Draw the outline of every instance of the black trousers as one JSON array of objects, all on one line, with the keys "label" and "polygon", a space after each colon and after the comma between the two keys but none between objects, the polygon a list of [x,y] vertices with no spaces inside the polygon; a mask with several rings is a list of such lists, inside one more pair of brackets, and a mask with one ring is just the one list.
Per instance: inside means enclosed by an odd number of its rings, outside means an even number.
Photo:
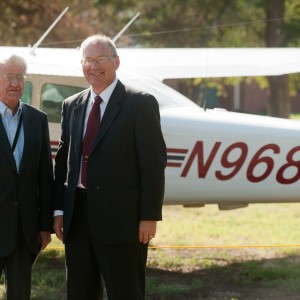
[{"label": "black trousers", "polygon": [[145,273],[148,245],[136,243],[104,245],[93,239],[89,232],[87,208],[87,200],[84,193],[77,191],[74,213],[65,246],[67,274],[67,300],[81,300],[83,299],[96,300],[102,299],[103,291],[103,283],[101,279],[103,277],[107,293],[109,300],[143,300],[145,297]]},{"label": "black trousers", "polygon": [[0,277],[3,270],[5,275],[6,300],[30,300],[31,288],[31,276],[32,258],[32,254],[27,247],[22,228],[19,221],[17,242],[15,248],[12,253],[5,257],[0,257]]}]

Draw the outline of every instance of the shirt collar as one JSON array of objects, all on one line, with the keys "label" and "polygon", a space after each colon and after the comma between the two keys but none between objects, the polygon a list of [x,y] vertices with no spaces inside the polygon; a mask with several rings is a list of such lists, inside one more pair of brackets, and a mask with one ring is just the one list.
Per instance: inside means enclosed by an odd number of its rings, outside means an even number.
[{"label": "shirt collar", "polygon": [[[12,115],[12,111],[8,108],[6,104],[1,101],[0,102],[0,114],[3,118],[7,113],[11,113],[9,114]],[[18,110],[16,116],[20,116],[21,112],[22,114],[22,108],[23,104],[19,99],[19,105]]]},{"label": "shirt collar", "polygon": [[[115,78],[111,85],[110,85],[101,93],[99,95],[102,99],[105,104],[107,104],[112,94],[114,89],[117,84],[118,80],[119,79]],[[93,90],[91,86],[91,94],[93,101],[92,99],[92,104],[96,95],[97,97],[97,95]]]}]

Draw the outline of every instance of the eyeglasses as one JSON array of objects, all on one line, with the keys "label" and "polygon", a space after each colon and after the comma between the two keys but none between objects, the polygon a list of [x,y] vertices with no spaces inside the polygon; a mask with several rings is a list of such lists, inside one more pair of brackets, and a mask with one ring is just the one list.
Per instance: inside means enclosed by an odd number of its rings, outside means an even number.
[{"label": "eyeglasses", "polygon": [[21,74],[20,73],[16,74],[10,73],[9,73],[2,75],[1,73],[0,75],[5,81],[10,82],[14,81],[15,79],[19,82],[24,82],[28,77],[27,75]]},{"label": "eyeglasses", "polygon": [[85,66],[90,66],[94,64],[94,63],[97,64],[101,64],[99,65],[107,63],[109,60],[117,56],[112,56],[108,57],[104,56],[100,56],[102,57],[99,57],[95,59],[89,58],[85,58],[81,60],[82,64]]}]

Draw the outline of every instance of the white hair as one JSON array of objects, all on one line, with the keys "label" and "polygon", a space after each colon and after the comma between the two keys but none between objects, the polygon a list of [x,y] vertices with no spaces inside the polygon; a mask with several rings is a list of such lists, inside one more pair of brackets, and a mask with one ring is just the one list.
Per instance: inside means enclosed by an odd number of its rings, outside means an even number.
[{"label": "white hair", "polygon": [[16,54],[12,54],[10,55],[0,59],[0,68],[7,64],[11,65],[15,65],[22,66],[24,69],[25,74],[27,71],[27,63],[25,59],[23,57]]},{"label": "white hair", "polygon": [[103,44],[107,46],[111,51],[113,56],[117,56],[117,52],[116,47],[113,41],[108,37],[107,36],[98,34],[99,35],[94,35],[89,37],[83,41],[80,47],[81,55],[82,57],[83,55],[84,49],[89,45],[94,45]]}]

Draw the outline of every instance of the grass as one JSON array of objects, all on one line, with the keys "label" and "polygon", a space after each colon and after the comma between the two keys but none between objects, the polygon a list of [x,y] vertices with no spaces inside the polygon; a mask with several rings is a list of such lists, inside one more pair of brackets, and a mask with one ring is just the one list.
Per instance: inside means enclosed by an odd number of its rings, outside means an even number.
[{"label": "grass", "polygon": [[[201,247],[208,246],[213,248],[208,249],[192,249],[187,251],[194,253],[200,252],[211,252],[212,249],[231,257],[236,252],[249,250],[240,248],[241,247],[251,245],[262,246],[298,244],[300,241],[299,220],[300,216],[300,204],[261,204],[249,205],[247,208],[227,211],[221,211],[214,205],[209,205],[202,208],[184,208],[177,206],[164,207],[164,221],[158,224],[158,233],[153,241],[153,246],[160,246],[164,245],[177,246],[197,246]],[[274,248],[265,248],[251,249],[251,251],[263,252],[268,251],[268,253],[272,252],[289,253],[296,249],[288,247],[283,249],[276,247]],[[173,256],[168,258],[173,261]],[[230,250],[225,246],[232,247]],[[220,249],[219,246],[225,247]]]},{"label": "grass", "polygon": [[[228,211],[219,211],[216,205],[209,205],[202,208],[185,208],[178,206],[164,206],[163,211],[164,220],[158,224],[158,231],[149,251],[147,275],[147,300],[161,299],[220,299],[224,300],[243,299],[249,299],[240,296],[241,290],[250,289],[258,293],[258,289],[281,293],[285,295],[289,293],[299,293],[300,269],[299,249],[300,243],[300,203],[292,204],[255,204],[243,209]],[[48,249],[41,254],[33,270],[32,299],[41,300],[49,300],[66,299],[65,286],[64,251],[60,242],[53,235],[53,241]],[[160,246],[194,246],[194,248],[160,248]],[[216,285],[223,292],[218,294],[215,290]],[[0,287],[0,296],[3,289],[3,277]],[[228,289],[240,290],[230,293]],[[278,299],[273,294],[272,299]],[[270,299],[272,298],[256,298],[260,299]]]},{"label": "grass", "polygon": [[41,300],[51,300],[66,299],[65,283],[66,285],[64,266],[65,268],[64,259],[64,250],[48,250],[43,252],[41,256],[38,260],[33,269],[32,280],[32,299]]},{"label": "grass", "polygon": [[295,120],[300,120],[300,114],[290,114],[289,118]]}]

